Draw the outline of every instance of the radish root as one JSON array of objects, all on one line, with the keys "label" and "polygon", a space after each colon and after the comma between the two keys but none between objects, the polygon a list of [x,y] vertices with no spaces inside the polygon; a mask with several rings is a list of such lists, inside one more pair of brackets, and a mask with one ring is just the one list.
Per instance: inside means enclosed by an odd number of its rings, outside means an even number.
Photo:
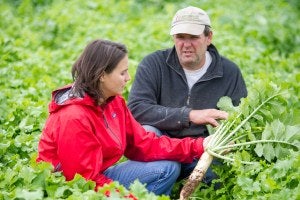
[{"label": "radish root", "polygon": [[187,181],[184,185],[180,193],[180,200],[187,200],[189,197],[195,190],[204,177],[205,174],[211,163],[213,159],[213,156],[206,152],[204,152],[200,158],[196,166],[193,171],[190,175]]}]

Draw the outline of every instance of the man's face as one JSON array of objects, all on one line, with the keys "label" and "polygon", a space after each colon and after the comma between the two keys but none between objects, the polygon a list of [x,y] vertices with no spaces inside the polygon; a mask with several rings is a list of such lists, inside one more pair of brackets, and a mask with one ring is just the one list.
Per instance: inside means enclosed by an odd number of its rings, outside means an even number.
[{"label": "man's face", "polygon": [[203,65],[205,62],[205,55],[207,48],[211,43],[212,37],[212,33],[211,33],[207,36],[206,36],[202,33],[201,35],[179,34],[174,35],[173,37],[177,54],[179,58],[179,60],[182,66],[187,69],[192,70],[200,69]]}]

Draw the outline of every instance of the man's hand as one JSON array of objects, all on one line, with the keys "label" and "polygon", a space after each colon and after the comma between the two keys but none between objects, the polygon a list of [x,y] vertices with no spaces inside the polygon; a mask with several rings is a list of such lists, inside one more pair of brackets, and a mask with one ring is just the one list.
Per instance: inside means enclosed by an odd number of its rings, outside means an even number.
[{"label": "man's hand", "polygon": [[222,111],[215,109],[205,109],[201,110],[192,110],[189,115],[190,121],[196,124],[199,124],[204,125],[209,124],[215,127],[219,125],[217,121],[219,119],[227,119],[228,117],[228,113],[224,111]]}]

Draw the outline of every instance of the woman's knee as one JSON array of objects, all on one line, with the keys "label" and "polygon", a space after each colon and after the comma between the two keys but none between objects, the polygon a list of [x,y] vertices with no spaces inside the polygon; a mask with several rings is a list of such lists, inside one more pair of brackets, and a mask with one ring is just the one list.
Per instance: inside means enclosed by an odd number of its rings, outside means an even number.
[{"label": "woman's knee", "polygon": [[166,164],[162,166],[164,166],[164,171],[171,176],[177,179],[180,174],[181,170],[181,163],[173,161],[164,161],[165,163]]},{"label": "woman's knee", "polygon": [[170,195],[172,188],[174,185],[177,179],[180,174],[181,169],[181,165],[179,162],[171,161],[159,161],[159,165],[157,169],[155,170],[159,171],[159,173],[155,173],[155,176],[153,176],[153,180],[147,184],[147,188],[148,190],[153,192],[158,195],[162,195],[162,194],[166,195]]}]

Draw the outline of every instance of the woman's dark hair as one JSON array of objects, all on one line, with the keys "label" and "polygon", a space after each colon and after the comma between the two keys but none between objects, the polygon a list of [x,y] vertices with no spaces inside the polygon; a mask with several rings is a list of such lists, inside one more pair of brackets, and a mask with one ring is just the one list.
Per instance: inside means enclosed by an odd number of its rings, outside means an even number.
[{"label": "woman's dark hair", "polygon": [[88,44],[83,52],[77,60],[73,65],[72,70],[72,75],[74,82],[72,94],[82,94],[84,91],[94,99],[96,103],[99,103],[99,100],[104,97],[102,91],[100,91],[100,78],[105,72],[109,74],[113,71],[121,60],[125,57],[128,52],[125,45],[107,40],[95,40]]}]

